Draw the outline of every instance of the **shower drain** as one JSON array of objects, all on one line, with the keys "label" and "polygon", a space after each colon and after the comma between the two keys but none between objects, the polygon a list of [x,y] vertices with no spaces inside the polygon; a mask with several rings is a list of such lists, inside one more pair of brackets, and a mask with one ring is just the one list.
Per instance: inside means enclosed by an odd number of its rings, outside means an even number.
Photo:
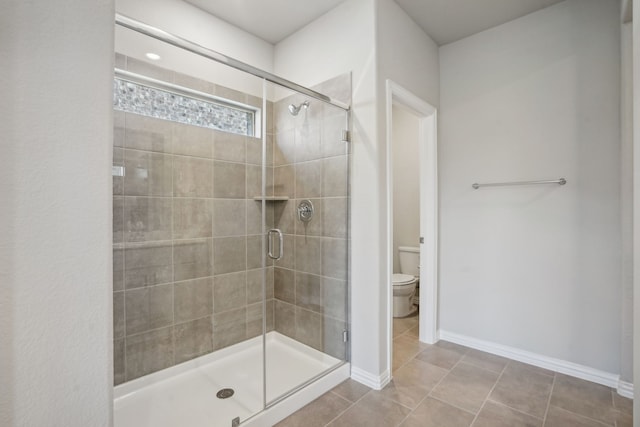
[{"label": "shower drain", "polygon": [[226,399],[234,395],[234,390],[230,388],[225,388],[220,390],[219,390],[216,395],[218,398],[222,399]]}]

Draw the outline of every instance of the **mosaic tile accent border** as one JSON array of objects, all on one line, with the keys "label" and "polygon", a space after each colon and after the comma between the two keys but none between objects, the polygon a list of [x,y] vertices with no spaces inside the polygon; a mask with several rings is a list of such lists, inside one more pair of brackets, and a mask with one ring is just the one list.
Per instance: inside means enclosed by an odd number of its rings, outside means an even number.
[{"label": "mosaic tile accent border", "polygon": [[254,113],[249,111],[222,104],[197,99],[128,81],[114,77],[114,97],[113,104],[115,109],[126,112],[218,130],[237,134],[254,136]]}]

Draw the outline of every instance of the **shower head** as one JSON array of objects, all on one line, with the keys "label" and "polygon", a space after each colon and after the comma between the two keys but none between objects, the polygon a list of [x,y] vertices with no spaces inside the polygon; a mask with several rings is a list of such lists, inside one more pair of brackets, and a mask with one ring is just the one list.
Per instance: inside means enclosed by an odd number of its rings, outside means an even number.
[{"label": "shower head", "polygon": [[307,109],[309,107],[309,103],[308,101],[304,101],[304,102],[297,106],[293,104],[289,104],[288,109],[291,115],[296,116],[297,116],[301,108]]}]

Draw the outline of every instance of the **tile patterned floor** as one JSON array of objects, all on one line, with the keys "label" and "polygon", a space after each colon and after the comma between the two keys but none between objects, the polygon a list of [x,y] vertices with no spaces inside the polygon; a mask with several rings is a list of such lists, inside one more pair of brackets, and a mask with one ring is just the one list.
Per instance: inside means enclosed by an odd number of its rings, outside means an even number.
[{"label": "tile patterned floor", "polygon": [[418,317],[414,317],[394,320],[394,346],[393,381],[381,391],[375,391],[352,380],[347,380],[278,424],[281,427],[349,426],[458,427],[632,427],[632,400],[621,397],[610,388],[443,341],[431,346],[418,342]]}]

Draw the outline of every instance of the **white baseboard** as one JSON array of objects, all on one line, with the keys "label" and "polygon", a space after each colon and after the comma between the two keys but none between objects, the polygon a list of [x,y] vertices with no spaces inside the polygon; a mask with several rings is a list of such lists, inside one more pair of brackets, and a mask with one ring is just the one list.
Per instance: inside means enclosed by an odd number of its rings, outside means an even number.
[{"label": "white baseboard", "polygon": [[351,366],[351,378],[356,381],[369,387],[375,390],[380,390],[386,386],[390,381],[390,374],[388,370],[379,375],[374,375],[368,372],[356,367]]},{"label": "white baseboard", "polygon": [[631,383],[620,380],[618,384],[617,391],[618,394],[624,397],[631,399],[633,399],[634,395],[634,385]]},{"label": "white baseboard", "polygon": [[603,371],[571,362],[542,355],[535,353],[515,348],[446,331],[440,330],[439,335],[440,339],[493,354],[571,376],[607,386],[616,389],[619,394],[625,397],[633,398],[633,384],[620,381],[619,375]]}]

